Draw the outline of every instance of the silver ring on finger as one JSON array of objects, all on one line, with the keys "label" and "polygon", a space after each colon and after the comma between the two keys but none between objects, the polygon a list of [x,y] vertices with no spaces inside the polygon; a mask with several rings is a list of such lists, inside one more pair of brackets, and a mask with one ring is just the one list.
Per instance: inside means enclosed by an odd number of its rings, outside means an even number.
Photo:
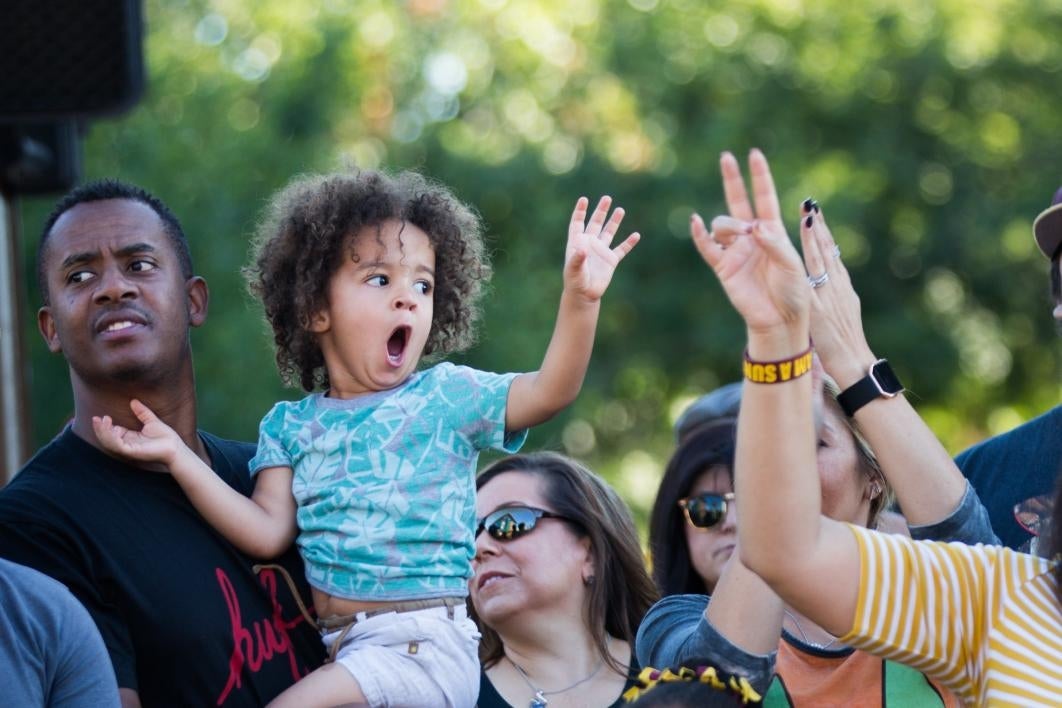
[{"label": "silver ring on finger", "polygon": [[813,289],[817,289],[825,285],[829,280],[829,273],[824,271],[821,275],[814,277],[808,275],[808,282]]}]

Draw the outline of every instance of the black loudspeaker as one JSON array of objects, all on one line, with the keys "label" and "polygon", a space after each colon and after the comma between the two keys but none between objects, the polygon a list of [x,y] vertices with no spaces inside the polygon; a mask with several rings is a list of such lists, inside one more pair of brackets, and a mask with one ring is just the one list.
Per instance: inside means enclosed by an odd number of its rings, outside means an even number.
[{"label": "black loudspeaker", "polygon": [[80,135],[87,119],[120,113],[136,104],[144,89],[141,0],[0,0],[0,189],[13,195],[65,191],[78,181],[80,173]]},{"label": "black loudspeaker", "polygon": [[80,175],[81,157],[79,122],[72,119],[42,123],[0,123],[0,191],[23,194],[40,194],[66,191],[76,183]]},{"label": "black loudspeaker", "polygon": [[140,0],[0,0],[0,122],[35,122],[75,117],[86,118],[119,113],[135,104],[143,91],[142,26]]}]

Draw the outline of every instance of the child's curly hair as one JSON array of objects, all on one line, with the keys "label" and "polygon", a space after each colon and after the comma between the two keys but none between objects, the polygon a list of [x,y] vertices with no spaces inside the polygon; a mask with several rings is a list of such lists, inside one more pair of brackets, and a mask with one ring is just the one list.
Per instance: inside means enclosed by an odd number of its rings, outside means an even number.
[{"label": "child's curly hair", "polygon": [[307,391],[330,386],[322,351],[309,327],[313,316],[327,306],[327,287],[361,230],[394,219],[415,225],[427,234],[435,253],[434,316],[423,354],[448,354],[471,346],[478,317],[478,299],[492,272],[483,241],[482,224],[476,213],[457,199],[450,190],[417,173],[406,171],[393,175],[367,169],[341,173],[298,177],[272,197],[253,238],[251,264],[243,270],[250,292],[262,302],[276,345],[276,360],[282,380],[288,385],[298,384]]}]

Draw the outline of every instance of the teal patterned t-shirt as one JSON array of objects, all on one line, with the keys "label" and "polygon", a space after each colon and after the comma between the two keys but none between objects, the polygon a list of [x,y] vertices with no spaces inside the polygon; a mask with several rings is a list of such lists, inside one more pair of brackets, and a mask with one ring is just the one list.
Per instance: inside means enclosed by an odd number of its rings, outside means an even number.
[{"label": "teal patterned t-shirt", "polygon": [[270,467],[292,467],[299,533],[297,540],[310,584],[332,595],[353,600],[385,601],[466,595],[474,551],[475,495],[474,476],[479,452],[490,447],[515,453],[526,439],[526,430],[505,435],[505,408],[510,385],[517,374],[493,374],[444,362],[415,374],[400,387],[351,399],[332,399],[316,393],[298,401],[277,403],[261,422],[257,455],[248,463],[252,474]]}]

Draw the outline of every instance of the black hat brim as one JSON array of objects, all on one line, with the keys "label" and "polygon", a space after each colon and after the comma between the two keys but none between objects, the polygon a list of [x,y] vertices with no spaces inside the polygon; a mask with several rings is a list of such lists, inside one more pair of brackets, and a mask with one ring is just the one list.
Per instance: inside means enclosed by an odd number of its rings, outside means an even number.
[{"label": "black hat brim", "polygon": [[1056,251],[1062,241],[1062,202],[1052,206],[1041,213],[1034,222],[1033,227],[1034,234],[1037,244],[1046,257],[1050,259]]}]

